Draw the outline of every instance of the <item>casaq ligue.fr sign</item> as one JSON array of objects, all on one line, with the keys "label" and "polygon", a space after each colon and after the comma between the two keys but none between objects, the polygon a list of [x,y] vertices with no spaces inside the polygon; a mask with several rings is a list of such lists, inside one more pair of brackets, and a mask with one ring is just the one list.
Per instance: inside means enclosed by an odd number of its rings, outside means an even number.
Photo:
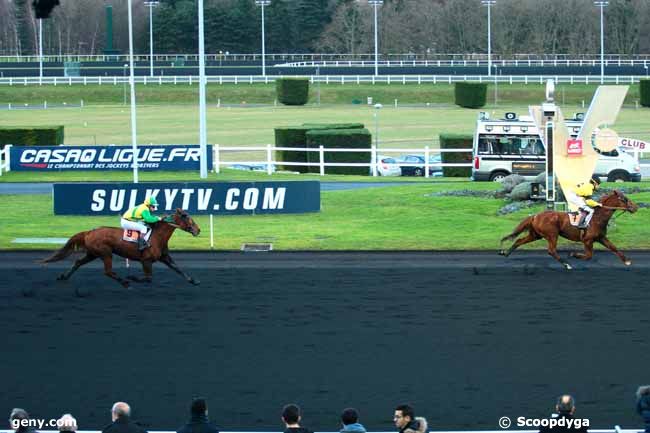
[{"label": "casaq ligue.fr sign", "polygon": [[292,181],[290,182],[257,182],[183,183],[120,183],[98,184],[60,183],[53,186],[54,215],[118,215],[141,203],[149,196],[155,196],[159,204],[159,213],[171,213],[177,208],[183,209],[194,215],[265,214],[320,212],[320,181]]},{"label": "casaq ligue.fr sign", "polygon": [[[34,147],[12,146],[10,150],[10,170],[15,171],[52,171],[75,170],[132,170],[134,152],[131,146],[110,146],[42,146]],[[200,170],[200,147],[196,145],[143,145],[137,147],[137,158],[139,170]],[[212,145],[207,145],[207,166],[212,167]]]}]

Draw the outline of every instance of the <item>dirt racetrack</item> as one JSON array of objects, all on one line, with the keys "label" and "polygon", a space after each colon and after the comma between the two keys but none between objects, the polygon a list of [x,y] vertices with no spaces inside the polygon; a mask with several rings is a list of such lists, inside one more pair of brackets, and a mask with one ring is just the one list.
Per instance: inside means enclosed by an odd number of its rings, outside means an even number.
[{"label": "dirt racetrack", "polygon": [[[279,431],[281,405],[297,401],[304,409],[304,425],[319,431],[337,431],[339,410],[350,405],[359,408],[363,422],[370,430],[392,430],[392,412],[397,403],[412,402],[417,414],[428,418],[432,430],[463,429],[497,429],[500,416],[544,417],[550,413],[558,394],[570,392],[576,397],[579,417],[590,418],[591,428],[640,427],[642,423],[633,410],[636,386],[650,382],[648,374],[650,321],[648,285],[650,253],[629,253],[635,264],[627,269],[610,253],[597,252],[596,261],[586,265],[573,260],[578,269],[568,273],[542,253],[519,253],[507,260],[488,253],[176,253],[177,262],[203,283],[192,287],[161,265],[154,265],[154,285],[135,285],[128,291],[102,275],[99,263],[82,268],[67,282],[54,281],[57,274],[70,265],[69,261],[43,267],[32,262],[46,253],[0,253],[0,311],[2,334],[0,413],[8,414],[12,407],[24,407],[36,417],[53,418],[70,411],[77,419],[81,430],[99,429],[110,421],[110,405],[120,399],[132,404],[134,418],[150,429],[173,430],[185,421],[190,398],[201,395],[209,399],[210,415],[223,430]],[[118,271],[125,276],[124,261],[115,261]]]}]

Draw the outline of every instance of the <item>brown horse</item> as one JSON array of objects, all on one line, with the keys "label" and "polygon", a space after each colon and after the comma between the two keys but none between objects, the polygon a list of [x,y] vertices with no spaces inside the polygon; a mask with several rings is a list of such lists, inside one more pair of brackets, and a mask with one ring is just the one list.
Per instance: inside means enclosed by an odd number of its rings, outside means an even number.
[{"label": "brown horse", "polygon": [[527,230],[528,234],[516,240],[509,249],[500,251],[500,255],[509,256],[517,247],[544,238],[548,243],[548,253],[562,264],[568,270],[572,269],[571,265],[561,258],[557,252],[557,243],[559,235],[574,242],[582,242],[584,246],[584,253],[571,253],[572,257],[587,260],[592,259],[594,242],[599,242],[619,257],[625,265],[631,265],[631,261],[622,254],[606,236],[608,223],[616,210],[633,213],[638,210],[638,206],[621,192],[615,190],[600,199],[603,206],[595,209],[590,225],[585,232],[571,225],[567,212],[545,211],[524,219],[511,234],[501,239],[501,243],[515,239],[520,234]]},{"label": "brown horse", "polygon": [[48,263],[62,260],[77,250],[84,250],[86,255],[75,261],[72,267],[67,271],[58,276],[57,280],[67,280],[80,267],[98,258],[103,261],[105,275],[116,280],[125,287],[129,287],[129,282],[116,274],[112,269],[112,262],[113,254],[132,260],[141,262],[144,273],[144,279],[132,276],[128,279],[138,282],[152,282],[152,264],[158,260],[182,276],[191,284],[197,285],[200,283],[181,270],[169,255],[168,242],[175,230],[179,228],[197,237],[200,232],[200,228],[186,212],[177,208],[175,213],[165,217],[160,221],[153,224],[153,230],[150,237],[151,246],[143,251],[139,251],[137,243],[123,241],[123,228],[107,227],[101,227],[88,231],[79,232],[70,238],[64,246],[50,257],[43,260],[42,263]]}]

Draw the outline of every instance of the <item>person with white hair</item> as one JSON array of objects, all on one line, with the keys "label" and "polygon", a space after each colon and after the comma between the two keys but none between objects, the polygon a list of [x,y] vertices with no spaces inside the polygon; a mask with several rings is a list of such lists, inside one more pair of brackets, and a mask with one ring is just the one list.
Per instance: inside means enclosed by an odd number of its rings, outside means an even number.
[{"label": "person with white hair", "polygon": [[131,408],[126,402],[116,402],[112,407],[111,413],[112,423],[105,427],[102,431],[102,433],[147,433],[146,430],[131,420]]},{"label": "person with white hair", "polygon": [[57,426],[60,433],[75,433],[77,430],[77,423],[75,418],[70,414],[65,414],[57,420]]}]

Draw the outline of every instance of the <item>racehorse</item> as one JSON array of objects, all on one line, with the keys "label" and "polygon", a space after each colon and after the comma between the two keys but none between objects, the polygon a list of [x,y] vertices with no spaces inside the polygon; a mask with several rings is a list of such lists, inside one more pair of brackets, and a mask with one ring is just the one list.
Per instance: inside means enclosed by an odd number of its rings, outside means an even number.
[{"label": "racehorse", "polygon": [[55,262],[64,259],[76,250],[83,250],[87,254],[74,262],[73,266],[67,271],[58,276],[57,280],[67,280],[80,267],[98,258],[104,262],[104,275],[116,280],[125,287],[129,287],[129,282],[116,274],[112,269],[112,262],[113,254],[132,260],[141,262],[144,273],[144,279],[133,276],[128,277],[131,281],[142,282],[152,282],[152,266],[154,262],[159,261],[182,276],[191,284],[198,285],[199,281],[194,279],[179,268],[169,254],[168,244],[169,240],[177,228],[190,233],[194,236],[198,236],[200,228],[186,212],[176,208],[176,212],[153,224],[150,239],[151,246],[143,251],[139,251],[137,243],[124,241],[122,237],[124,229],[113,227],[101,227],[88,231],[80,232],[72,236],[62,248],[49,257],[41,261],[41,263]]},{"label": "racehorse", "polygon": [[601,198],[601,206],[596,208],[589,226],[584,233],[570,223],[568,212],[545,211],[526,218],[518,225],[512,233],[502,238],[501,242],[513,240],[527,229],[529,234],[516,240],[509,249],[499,251],[501,255],[508,257],[514,250],[522,245],[544,238],[548,243],[547,249],[549,254],[563,265],[568,270],[572,269],[571,265],[561,258],[557,252],[557,243],[559,235],[574,242],[582,242],[584,246],[584,253],[571,253],[572,257],[584,260],[592,259],[594,242],[599,242],[618,256],[625,265],[629,266],[632,262],[606,237],[608,222],[617,210],[634,213],[638,210],[638,206],[621,192],[616,190]]}]

